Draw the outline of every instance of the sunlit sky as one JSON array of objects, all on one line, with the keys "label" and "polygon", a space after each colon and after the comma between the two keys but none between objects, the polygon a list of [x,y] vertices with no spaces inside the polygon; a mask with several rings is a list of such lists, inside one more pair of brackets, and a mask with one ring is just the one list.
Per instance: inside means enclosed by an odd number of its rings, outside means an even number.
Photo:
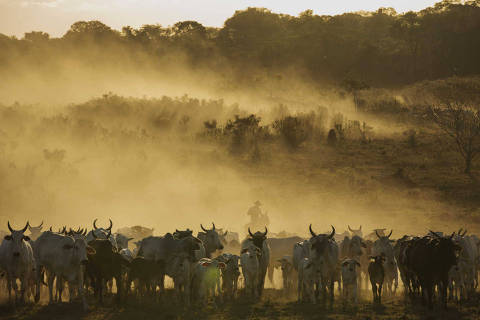
[{"label": "sunlit sky", "polygon": [[81,0],[0,0],[0,33],[22,37],[25,32],[33,31],[45,31],[54,36],[61,36],[66,32],[71,24],[80,20],[99,20],[116,29],[126,25],[138,27],[144,24],[151,24],[158,23],[165,26],[184,20],[195,20],[207,26],[222,26],[224,21],[233,15],[235,11],[251,7],[266,7],[275,12],[296,15],[307,9],[312,9],[315,14],[336,14],[362,10],[373,11],[381,7],[393,7],[399,12],[414,10],[416,11],[432,5],[439,1],[429,0],[322,0],[264,0],[258,1],[242,0]]}]

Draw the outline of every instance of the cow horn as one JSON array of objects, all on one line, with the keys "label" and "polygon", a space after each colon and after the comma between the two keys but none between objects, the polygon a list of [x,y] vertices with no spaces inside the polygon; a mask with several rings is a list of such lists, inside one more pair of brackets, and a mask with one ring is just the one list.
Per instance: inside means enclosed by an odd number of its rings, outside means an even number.
[{"label": "cow horn", "polygon": [[250,236],[253,237],[253,233],[252,235],[251,231],[249,226],[248,231]]},{"label": "cow horn", "polygon": [[42,228],[43,226],[44,221],[42,220],[41,224],[36,228]]},{"label": "cow horn", "polygon": [[463,228],[460,228],[457,233],[458,235],[462,235],[461,234],[463,230]]},{"label": "cow horn", "polygon": [[8,228],[10,231],[11,232],[13,233],[14,231],[9,222],[10,221],[7,222]]},{"label": "cow horn", "polygon": [[208,230],[204,228],[202,224],[200,224],[202,230],[206,232],[208,232]]},{"label": "cow horn", "polygon": [[461,236],[463,236],[461,237],[465,236],[466,232],[467,234],[467,230],[466,228]]},{"label": "cow horn", "polygon": [[80,233],[81,228],[79,227],[75,233]]},{"label": "cow horn", "polygon": [[393,230],[393,228],[387,237],[388,238],[390,238],[391,234],[392,236]]},{"label": "cow horn", "polygon": [[216,228],[215,229],[215,224],[212,222],[213,230],[212,228],[213,232]]},{"label": "cow horn", "polygon": [[318,235],[312,230],[312,224],[309,225],[309,230],[312,236],[315,237]]},{"label": "cow horn", "polygon": [[52,232],[53,232],[52,227],[53,226],[50,226],[49,231]]},{"label": "cow horn", "polygon": [[361,232],[362,226],[362,225],[360,225],[359,229]]},{"label": "cow horn", "polygon": [[94,229],[98,229],[96,225],[96,221],[99,219],[96,218],[93,222]]},{"label": "cow horn", "polygon": [[178,233],[179,233],[179,230],[177,228],[175,232]]},{"label": "cow horn", "polygon": [[375,233],[380,240],[381,237],[378,233],[376,229],[375,232]]},{"label": "cow horn", "polygon": [[264,236],[266,236],[268,232],[268,230],[266,226],[265,227],[265,231],[263,235]]},{"label": "cow horn", "polygon": [[450,239],[452,239],[455,235],[455,230],[449,238]]},{"label": "cow horn", "polygon": [[[84,229],[86,230],[84,230],[82,235],[85,236],[87,233],[87,228]],[[92,231],[92,233],[93,233],[93,232]]]},{"label": "cow horn", "polygon": [[335,234],[335,229],[333,225],[331,225],[332,229],[332,233],[330,234],[328,238],[331,239],[332,239]]},{"label": "cow horn", "polygon": [[226,236],[228,234],[228,230],[227,229],[223,235],[224,236]]},{"label": "cow horn", "polygon": [[66,226],[63,226],[63,228],[61,232],[61,233],[65,234],[63,233],[66,233]]},{"label": "cow horn", "polygon": [[354,232],[354,229],[353,231],[349,225],[348,224],[348,228],[350,232]]},{"label": "cow horn", "polygon": [[108,226],[110,227],[105,230],[111,230],[113,226],[113,223],[111,219],[109,219],[110,226]]}]

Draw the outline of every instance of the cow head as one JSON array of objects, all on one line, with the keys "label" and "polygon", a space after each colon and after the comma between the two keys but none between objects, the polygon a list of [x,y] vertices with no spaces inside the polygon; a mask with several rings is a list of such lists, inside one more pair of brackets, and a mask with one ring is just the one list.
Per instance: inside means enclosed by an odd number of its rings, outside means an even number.
[{"label": "cow head", "polygon": [[35,239],[39,237],[41,232],[43,228],[43,222],[42,220],[41,224],[36,227],[30,226],[29,224],[28,228],[31,234],[31,237]]},{"label": "cow head", "polygon": [[457,256],[458,252],[462,249],[454,240],[455,232],[453,232],[450,236],[442,237],[438,236],[437,234],[430,231],[433,236],[435,240],[435,248],[436,256],[442,260],[445,265],[453,265],[457,263]]},{"label": "cow head", "polygon": [[349,242],[349,251],[351,255],[356,256],[361,256],[363,252],[362,249],[367,247],[366,245],[361,238],[361,237],[355,235],[352,238]]},{"label": "cow head", "polygon": [[330,235],[322,234],[318,234],[318,235],[312,230],[312,226],[310,223],[309,230],[312,236],[310,240],[312,250],[314,250],[319,254],[323,253],[324,251],[332,240],[335,234],[335,229],[332,225],[332,231]]},{"label": "cow head", "polygon": [[362,228],[361,224],[359,227],[359,229],[352,229],[348,224],[348,228],[350,232],[351,232],[353,236],[356,236],[363,237]]},{"label": "cow head", "polygon": [[8,220],[8,229],[10,230],[11,234],[4,237],[5,241],[11,241],[12,244],[11,249],[12,247],[12,252],[11,252],[14,258],[20,257],[22,250],[21,250],[24,245],[23,241],[30,241],[29,237],[24,235],[24,233],[27,229],[29,225],[28,221],[24,228],[19,230],[15,230],[13,229]]},{"label": "cow head", "polygon": [[63,241],[63,249],[69,252],[73,257],[76,263],[86,264],[88,260],[87,255],[93,255],[97,252],[92,247],[87,245],[84,238],[78,238],[74,239],[72,236],[67,236]]},{"label": "cow head", "polygon": [[212,223],[212,229],[205,229],[202,224],[200,224],[201,228],[205,233],[205,237],[203,241],[206,249],[208,252],[212,252],[218,249],[219,250],[223,250],[224,246],[222,244],[220,240],[220,236],[216,230],[214,223]]},{"label": "cow head", "polygon": [[356,268],[359,267],[360,267],[360,263],[357,260],[353,259],[347,259],[343,260],[341,265],[342,267],[342,271],[350,273],[352,273],[356,272]]},{"label": "cow head", "polygon": [[131,240],[133,240],[133,238],[129,238],[122,234],[118,233],[116,235],[115,233],[115,238],[118,250],[127,249],[128,249],[128,242]]},{"label": "cow head", "polygon": [[253,235],[249,227],[248,230],[250,236],[250,239],[256,247],[261,249],[263,248],[263,244],[267,238],[266,235],[267,237],[268,230],[266,226],[265,228],[265,232],[263,233],[259,231],[255,232]]}]

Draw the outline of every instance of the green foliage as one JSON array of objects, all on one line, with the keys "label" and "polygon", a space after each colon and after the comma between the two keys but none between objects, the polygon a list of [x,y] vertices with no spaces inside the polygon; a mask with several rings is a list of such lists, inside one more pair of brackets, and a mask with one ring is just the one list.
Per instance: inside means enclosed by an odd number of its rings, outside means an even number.
[{"label": "green foliage", "polygon": [[191,67],[205,66],[227,77],[233,83],[251,84],[261,74],[275,75],[283,69],[307,70],[311,78],[317,81],[329,80],[343,84],[350,91],[364,88],[366,83],[372,86],[396,85],[455,76],[466,76],[480,73],[480,1],[461,2],[443,1],[422,11],[397,14],[392,8],[381,8],[375,12],[361,12],[330,16],[318,16],[308,9],[297,17],[274,13],[264,8],[250,8],[239,11],[225,21],[223,28],[208,28],[195,21],[181,21],[168,28],[157,25],[145,25],[137,29],[126,25],[120,33],[99,21],[81,21],[74,23],[62,38],[51,39],[48,34],[41,32],[28,32],[22,40],[0,34],[0,76],[9,66],[20,62],[27,69],[45,68],[49,70],[57,64],[74,60],[89,65],[94,70],[96,66],[110,66],[122,69],[125,61],[134,61],[138,68],[161,70],[172,62],[161,58],[183,56]]}]

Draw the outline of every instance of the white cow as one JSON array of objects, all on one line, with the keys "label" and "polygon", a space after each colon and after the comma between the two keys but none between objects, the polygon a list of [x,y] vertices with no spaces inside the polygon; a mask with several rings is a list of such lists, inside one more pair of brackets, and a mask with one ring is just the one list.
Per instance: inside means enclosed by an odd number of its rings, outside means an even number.
[{"label": "white cow", "polygon": [[315,292],[315,284],[321,272],[317,265],[309,258],[304,258],[298,262],[298,302],[310,302],[315,304],[317,300]]},{"label": "white cow", "polygon": [[226,267],[225,263],[210,259],[206,258],[201,258],[195,265],[193,270],[192,287],[192,292],[194,297],[198,299],[198,301],[204,305],[208,303],[209,296],[215,296],[215,289],[220,279],[221,273],[221,269],[224,269]]},{"label": "white cow", "polygon": [[254,298],[258,297],[258,287],[260,272],[260,264],[259,260],[261,257],[261,250],[257,247],[253,244],[241,250],[240,262],[245,283],[245,290],[246,294]]},{"label": "white cow", "polygon": [[379,256],[383,254],[385,256],[385,260],[383,263],[385,273],[384,284],[389,294],[394,295],[398,286],[398,274],[397,263],[395,258],[394,249],[392,244],[394,240],[389,239],[393,232],[393,229],[388,236],[379,234],[376,230],[375,232],[378,238],[373,244],[372,251],[372,256]]},{"label": "white cow", "polygon": [[294,244],[293,253],[292,262],[294,269],[298,271],[299,269],[300,262],[302,262],[304,258],[309,258],[310,256],[311,244],[309,240],[303,240],[305,241]]},{"label": "white cow", "polygon": [[250,237],[244,240],[241,245],[242,252],[244,248],[249,248],[252,244],[260,250],[261,254],[259,258],[259,268],[258,289],[258,295],[261,296],[264,288],[265,278],[270,261],[270,248],[267,241],[266,242],[268,230],[265,226],[265,233],[257,232],[254,234],[251,233],[250,228],[248,230]]},{"label": "white cow", "polygon": [[238,287],[238,279],[240,274],[239,267],[240,256],[231,254],[225,253],[215,259],[226,264],[226,268],[222,270],[222,288],[224,295],[229,298],[234,298],[236,295]]},{"label": "white cow", "polygon": [[357,271],[357,267],[360,267],[360,263],[353,259],[346,259],[342,261],[341,269],[342,275],[342,282],[344,303],[348,301],[348,300],[352,301],[356,304],[358,302],[357,291],[357,277],[358,273]]},{"label": "white cow", "polygon": [[287,255],[278,260],[280,264],[281,269],[282,273],[283,287],[284,291],[288,293],[288,292],[294,288],[295,279],[297,278],[295,268],[294,270],[292,256]]},{"label": "white cow", "polygon": [[[32,248],[29,242],[30,238],[24,234],[29,225],[28,221],[24,228],[20,230],[14,230],[8,221],[8,228],[12,234],[6,235],[0,247],[0,262],[2,265],[0,268],[6,271],[7,283],[7,288],[9,296],[9,302],[11,302],[11,290],[14,289],[16,302],[25,302],[25,293],[29,290],[33,288],[35,277],[35,262]],[[21,283],[20,296],[19,294],[16,279],[19,279]]]},{"label": "white cow", "polygon": [[39,297],[40,283],[40,273],[42,269],[45,269],[47,276],[47,282],[49,289],[49,303],[53,303],[53,283],[56,276],[57,286],[59,290],[59,299],[61,303],[61,292],[62,290],[61,283],[67,281],[69,285],[70,295],[70,301],[73,295],[72,288],[76,288],[81,296],[84,310],[88,310],[88,307],[84,291],[84,265],[88,262],[87,253],[91,255],[95,254],[95,250],[86,244],[85,239],[80,237],[75,239],[71,236],[62,235],[48,231],[42,234],[36,241],[35,255],[37,266],[37,297]]}]

